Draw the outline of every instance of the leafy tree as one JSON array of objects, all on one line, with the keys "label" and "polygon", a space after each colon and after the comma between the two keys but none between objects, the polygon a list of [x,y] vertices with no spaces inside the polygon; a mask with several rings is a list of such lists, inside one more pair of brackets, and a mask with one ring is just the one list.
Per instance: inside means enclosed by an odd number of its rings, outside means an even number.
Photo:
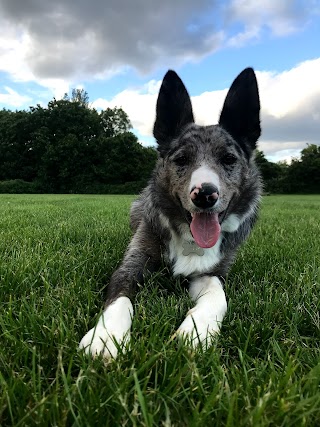
[{"label": "leafy tree", "polygon": [[30,112],[22,111],[13,112],[6,110],[2,110],[0,116],[0,157],[1,161],[0,166],[0,179],[32,179],[34,176],[34,168],[31,162],[31,150],[32,150],[30,134],[31,130],[30,116]]},{"label": "leafy tree", "polygon": [[87,108],[89,107],[89,96],[87,92],[83,89],[77,89],[73,88],[72,91],[71,102],[77,102],[80,103],[78,104]]},{"label": "leafy tree", "polygon": [[13,136],[14,132],[13,130],[15,122],[15,113],[5,109],[0,112],[0,180],[13,179],[13,177],[16,172],[13,168],[15,168],[15,164],[16,154],[18,147]]},{"label": "leafy tree", "polygon": [[301,153],[301,161],[303,162],[307,162],[310,164],[316,165],[320,164],[318,163],[320,159],[320,145],[312,144],[307,144],[307,147],[302,150]]},{"label": "leafy tree", "polygon": [[320,146],[313,144],[309,145],[301,151],[301,159],[294,159],[288,168],[285,184],[286,191],[292,193],[320,193]]},{"label": "leafy tree", "polygon": [[110,137],[117,136],[117,135],[129,132],[132,127],[131,123],[128,116],[125,111],[121,108],[116,107],[112,109],[108,107],[106,110],[102,110],[100,114],[100,119],[102,127],[103,127],[105,136]]},{"label": "leafy tree", "polygon": [[122,187],[137,191],[147,182],[155,163],[157,156],[155,151],[142,147],[135,135],[130,132],[131,124],[127,115],[121,108],[107,109],[99,114],[96,110],[88,108],[88,96],[84,90],[74,90],[71,100],[67,95],[61,100],[52,99],[46,108],[38,105],[27,111],[0,111],[0,181],[10,181],[10,185],[2,185],[2,188],[16,188],[18,192],[24,188],[47,192],[103,192],[113,189],[120,193]]},{"label": "leafy tree", "polygon": [[82,88],[81,89],[77,88],[73,88],[71,94],[71,99],[68,94],[69,93],[65,93],[63,97],[64,102],[65,101],[68,101],[78,103],[78,104],[87,108],[89,107],[89,96],[87,92]]},{"label": "leafy tree", "polygon": [[261,172],[264,184],[264,190],[268,192],[280,192],[281,182],[285,173],[285,164],[274,163],[267,160],[263,152],[256,150],[256,162]]},{"label": "leafy tree", "polygon": [[[53,99],[45,109],[39,105],[31,107],[29,111],[16,111],[0,110],[0,173],[1,189],[9,191],[80,192],[139,191],[147,182],[157,159],[156,149],[143,147],[138,141],[136,136],[130,132],[131,124],[127,115],[121,108],[107,109],[99,113],[95,110],[88,108],[89,97],[83,89],[74,89],[70,100],[67,94],[62,100]],[[313,144],[302,150],[300,159],[294,159],[291,164],[269,162],[261,151],[257,151],[256,160],[263,177],[266,191],[284,193],[320,193],[320,147]]]}]

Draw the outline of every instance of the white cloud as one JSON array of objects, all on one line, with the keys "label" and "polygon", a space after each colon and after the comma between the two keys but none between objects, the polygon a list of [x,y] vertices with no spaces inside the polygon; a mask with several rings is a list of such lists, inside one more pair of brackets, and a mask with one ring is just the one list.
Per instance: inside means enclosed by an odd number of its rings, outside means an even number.
[{"label": "white cloud", "polygon": [[[128,90],[123,91],[118,94],[110,101],[100,98],[92,102],[92,108],[101,109],[120,107],[124,109],[128,115],[134,128],[138,131],[140,135],[148,137],[152,135],[153,124],[155,115],[155,110],[157,97],[157,93],[143,93],[143,91],[135,90]],[[159,81],[158,86],[162,83]]]},{"label": "white cloud", "polygon": [[[319,143],[320,115],[320,58],[314,60],[306,61],[287,71],[281,73],[256,71],[259,86],[262,109],[262,135],[259,145],[269,158],[282,160],[292,156],[296,156],[307,143]],[[94,108],[122,107],[128,114],[133,126],[142,137],[151,137],[155,115],[157,92],[161,82],[151,81],[140,89],[128,89],[118,94],[110,100],[100,98],[93,102]],[[205,92],[197,96],[192,97],[192,102],[197,124],[205,125],[217,123],[224,100],[227,93],[227,89],[210,92]]]},{"label": "white cloud", "polygon": [[[108,76],[120,72],[127,67],[134,68],[142,73],[149,72],[163,62],[180,63],[201,58],[214,51],[221,40],[221,32],[210,22],[206,22],[206,18],[215,11],[220,14],[220,6],[216,1],[208,0],[178,0],[174,2],[170,0],[142,0],[138,2],[131,2],[120,0],[93,0],[89,2],[77,2],[76,8],[72,0],[44,0],[40,2],[15,2],[11,0],[1,0],[0,5],[1,27],[3,40],[16,41],[11,52],[16,58],[16,63],[23,63],[26,69],[23,74],[19,72],[19,79],[30,73],[38,79],[54,79],[96,78]],[[15,70],[11,67],[3,66],[12,76],[16,75]]]},{"label": "white cloud", "polygon": [[102,98],[99,98],[92,102],[91,107],[99,110],[108,108],[121,107],[128,115],[135,130],[143,137],[152,137],[152,132],[155,113],[157,96],[161,85],[161,81],[151,80],[140,88],[136,89],[128,89],[119,93],[113,98],[110,101]]},{"label": "white cloud", "polygon": [[58,92],[61,85],[75,85],[79,80],[104,79],[131,69],[146,74],[166,63],[175,67],[188,62],[195,62],[226,46],[242,46],[253,40],[258,40],[263,29],[268,28],[274,36],[283,36],[302,29],[307,25],[313,13],[318,13],[316,9],[317,0],[303,2],[296,0],[233,0],[222,2],[215,0],[175,0],[141,0],[137,2],[129,2],[125,0],[97,0],[77,2],[76,8],[73,0],[43,0],[39,2],[21,2],[10,0],[0,0],[0,69],[10,75],[12,79],[20,81],[35,81],[45,87],[49,87]]},{"label": "white cloud", "polygon": [[[233,0],[228,8],[227,14],[229,22],[243,22],[246,28],[245,35],[247,33],[246,40],[251,31],[255,38],[257,34],[257,28],[267,27],[275,36],[284,36],[299,30],[308,20],[309,14],[312,14],[313,8],[312,2],[309,2],[308,7],[300,1],[294,0],[243,0]],[[241,34],[238,35],[241,39]]]},{"label": "white cloud", "polygon": [[5,85],[4,90],[5,88],[5,93],[0,93],[0,104],[9,105],[10,107],[19,108],[23,106],[25,106],[26,103],[31,102],[32,98],[28,96],[18,94],[16,91]]},{"label": "white cloud", "polygon": [[[53,97],[57,99],[61,99],[65,93],[69,93],[70,88],[72,83],[68,82],[67,80],[61,79],[52,79],[49,78],[45,79],[39,79],[38,82],[41,86],[48,88]],[[76,87],[81,87],[81,85],[76,85]]]},{"label": "white cloud", "polygon": [[266,112],[271,115],[277,118],[283,117],[292,112],[304,107],[306,103],[314,98],[320,99],[320,58],[312,60],[306,61],[287,71],[281,73],[271,72],[257,72],[261,94],[261,102]]},{"label": "white cloud", "polygon": [[320,126],[320,81],[319,77],[320,73],[320,58],[311,61],[307,61],[302,63],[290,70],[283,73],[277,74],[259,73],[258,77],[261,88],[261,102],[263,107],[262,114],[262,123],[263,131],[260,145],[264,152],[268,154],[271,159],[291,156],[296,157],[301,149],[306,147],[307,144],[320,144],[319,132]]},{"label": "white cloud", "polygon": [[[6,22],[2,22],[2,30],[0,34],[0,71],[7,73],[13,82],[17,82],[21,83],[26,82],[34,82],[50,91],[50,97],[53,96],[59,99],[64,95],[64,93],[69,91],[71,81],[69,82],[62,78],[37,78],[31,69],[27,60],[27,52],[34,49],[30,36],[25,31],[21,30],[20,26],[14,27]],[[15,104],[8,102],[8,105],[19,106],[24,104]],[[2,103],[5,103],[6,98],[2,96]],[[13,98],[17,101],[17,97]]]},{"label": "white cloud", "polygon": [[260,38],[260,27],[256,25],[255,25],[247,27],[248,26],[246,26],[244,31],[242,32],[237,33],[236,35],[231,37],[226,43],[227,46],[234,47],[241,47],[245,45],[250,41],[256,39]]},{"label": "white cloud", "polygon": [[264,153],[268,159],[275,162],[282,161],[290,162],[291,159],[299,157],[301,149],[307,145],[307,141],[278,141],[262,140],[259,144],[259,149],[264,152]]},{"label": "white cloud", "polygon": [[[76,8],[73,0],[43,0],[39,2],[21,2],[10,0],[0,0],[0,70],[13,82],[35,82],[44,88],[49,97],[60,98],[73,87],[78,87],[79,82],[97,79],[106,79],[116,74],[125,73],[133,69],[145,75],[157,67],[169,64],[174,67],[190,61],[197,61],[224,47],[242,47],[252,41],[258,41],[266,32],[273,37],[283,36],[303,30],[314,14],[320,14],[319,1],[279,0],[233,0],[222,2],[215,0],[177,0],[173,2],[169,0],[142,0],[138,2],[129,2],[125,0],[97,0],[78,2]],[[318,143],[320,112],[319,78],[320,72],[320,59],[305,62],[292,69],[282,73],[261,71],[257,73],[261,94],[263,134],[261,140],[261,146],[268,155],[302,149],[306,142]],[[102,108],[120,106],[127,112],[140,137],[148,141],[152,133],[157,93],[161,82],[150,80],[143,88],[128,88],[110,100],[98,99],[93,102],[93,107]],[[219,91],[203,93],[192,98],[196,120],[201,124],[209,124],[217,122],[227,88]],[[25,90],[29,95],[21,95],[8,84],[4,93],[0,94],[0,102],[15,107],[21,107],[30,100],[31,91]],[[36,102],[44,100],[44,95],[37,95]]]},{"label": "white cloud", "polygon": [[19,31],[19,28],[12,25],[5,21],[1,21],[0,46],[0,70],[9,74],[12,80],[22,82],[34,80],[34,76],[29,67],[25,59],[25,53],[28,49],[30,45],[30,39],[27,33]]}]

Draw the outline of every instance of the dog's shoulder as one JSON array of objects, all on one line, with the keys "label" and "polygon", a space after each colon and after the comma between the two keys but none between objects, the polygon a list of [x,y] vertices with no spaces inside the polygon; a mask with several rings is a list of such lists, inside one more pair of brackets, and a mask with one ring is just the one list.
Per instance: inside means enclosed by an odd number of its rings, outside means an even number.
[{"label": "dog's shoulder", "polygon": [[150,215],[148,215],[152,210],[152,205],[150,191],[150,186],[147,186],[138,197],[139,198],[135,199],[131,205],[130,214],[130,225],[133,232],[137,230],[142,220],[146,219]]}]

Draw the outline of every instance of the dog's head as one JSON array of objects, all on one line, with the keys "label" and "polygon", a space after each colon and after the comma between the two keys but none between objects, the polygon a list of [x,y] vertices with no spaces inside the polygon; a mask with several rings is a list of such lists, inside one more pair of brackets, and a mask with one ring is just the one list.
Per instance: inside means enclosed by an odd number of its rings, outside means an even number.
[{"label": "dog's head", "polygon": [[190,220],[190,227],[192,235],[199,246],[204,247],[212,247],[217,242],[220,232],[220,226],[232,198],[239,193],[249,173],[252,155],[261,132],[259,115],[260,107],[257,83],[254,71],[250,68],[246,68],[233,82],[225,100],[218,125],[212,126],[199,126],[195,124],[190,97],[182,81],[174,71],[168,71],[163,80],[159,93],[156,110],[156,119],[154,127],[154,135],[158,143],[158,150],[162,159],[163,174],[166,178],[167,192],[182,206]]}]

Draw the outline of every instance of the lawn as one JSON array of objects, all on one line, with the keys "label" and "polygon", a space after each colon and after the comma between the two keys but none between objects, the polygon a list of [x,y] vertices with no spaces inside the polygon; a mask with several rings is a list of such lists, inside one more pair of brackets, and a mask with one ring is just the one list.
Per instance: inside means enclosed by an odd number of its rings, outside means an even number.
[{"label": "lawn", "polygon": [[128,222],[129,206],[134,197],[126,196],[29,195],[0,195],[0,202],[0,394],[0,425],[5,426],[310,426],[320,426],[320,196],[269,196],[264,198],[259,222],[249,240],[241,249],[226,283],[228,310],[221,332],[214,346],[206,352],[194,351],[171,339],[190,305],[187,293],[178,280],[169,280],[165,270],[155,274],[139,293],[136,302],[131,345],[128,351],[106,366],[100,359],[90,360],[77,350],[78,342],[86,331],[93,326],[101,310],[108,279],[120,261],[130,237]]}]

